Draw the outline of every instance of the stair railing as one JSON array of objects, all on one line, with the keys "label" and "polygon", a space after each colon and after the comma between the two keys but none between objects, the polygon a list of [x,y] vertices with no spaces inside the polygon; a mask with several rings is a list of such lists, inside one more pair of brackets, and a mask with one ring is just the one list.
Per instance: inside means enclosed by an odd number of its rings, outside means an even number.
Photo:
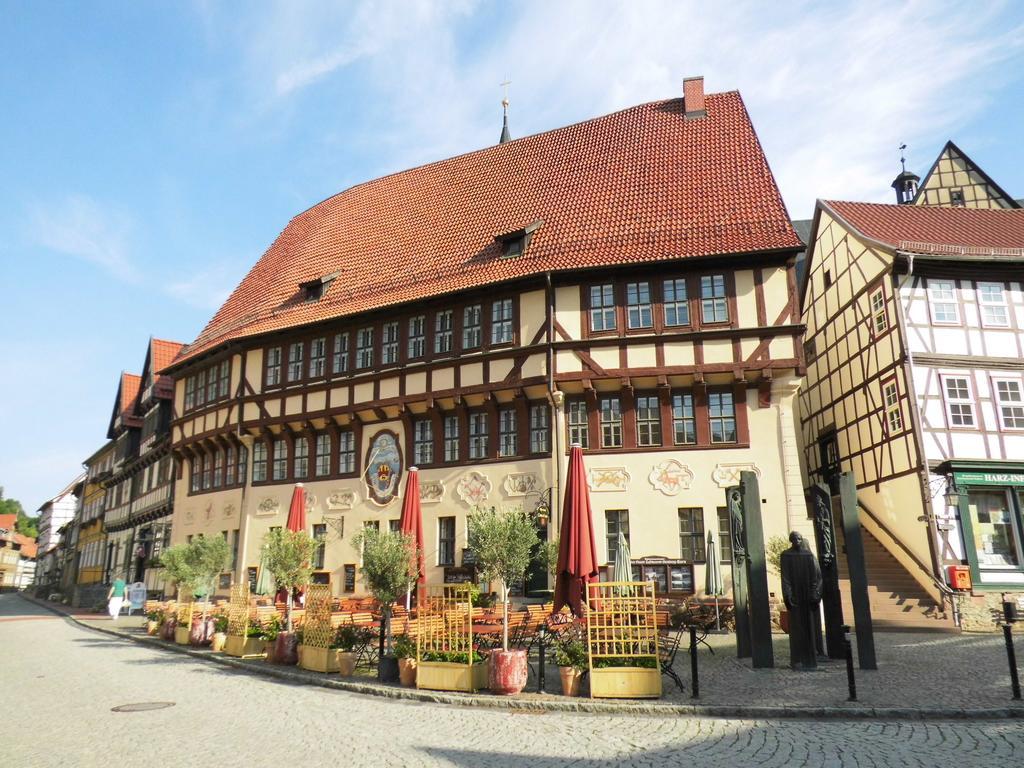
[{"label": "stair railing", "polygon": [[873,512],[858,495],[857,500],[858,507],[883,531],[932,583],[939,593],[942,601],[941,607],[944,611],[948,602],[955,626],[960,628],[961,620],[957,598],[958,593],[952,589],[927,566],[921,560],[901,539],[894,534],[878,515]]}]

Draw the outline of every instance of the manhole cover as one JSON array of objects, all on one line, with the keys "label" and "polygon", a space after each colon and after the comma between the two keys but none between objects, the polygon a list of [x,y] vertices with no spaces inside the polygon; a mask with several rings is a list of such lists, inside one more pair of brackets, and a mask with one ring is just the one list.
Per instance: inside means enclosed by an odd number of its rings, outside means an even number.
[{"label": "manhole cover", "polygon": [[173,702],[144,702],[140,703],[133,703],[116,706],[110,710],[114,712],[137,712],[155,710],[171,707],[176,704]]}]

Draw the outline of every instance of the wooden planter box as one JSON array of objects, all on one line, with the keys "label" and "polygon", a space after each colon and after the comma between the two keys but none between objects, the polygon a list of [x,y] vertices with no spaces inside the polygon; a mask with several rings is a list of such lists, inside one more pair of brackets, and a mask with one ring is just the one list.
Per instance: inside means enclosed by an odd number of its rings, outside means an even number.
[{"label": "wooden planter box", "polygon": [[488,680],[487,667],[486,663],[479,663],[472,665],[443,662],[420,661],[417,666],[416,687],[420,689],[473,692],[487,688]]},{"label": "wooden planter box", "polygon": [[189,645],[190,628],[178,626],[175,629],[175,643],[182,645]]},{"label": "wooden planter box", "polygon": [[299,666],[307,670],[321,672],[339,672],[339,667],[337,656],[338,649],[314,647],[302,644],[299,648]]},{"label": "wooden planter box", "polygon": [[244,638],[239,636],[229,635],[225,643],[224,652],[229,655],[241,658],[259,658],[265,656],[266,639],[262,638]]},{"label": "wooden planter box", "polygon": [[590,694],[592,698],[660,698],[662,691],[660,670],[637,667],[607,667],[590,669]]}]

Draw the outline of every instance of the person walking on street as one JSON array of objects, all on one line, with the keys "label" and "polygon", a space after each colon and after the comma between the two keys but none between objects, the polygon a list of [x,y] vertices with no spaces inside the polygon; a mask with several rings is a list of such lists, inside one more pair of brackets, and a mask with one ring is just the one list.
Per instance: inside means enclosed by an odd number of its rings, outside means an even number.
[{"label": "person walking on street", "polygon": [[108,612],[112,620],[116,620],[119,615],[125,597],[126,589],[126,584],[123,578],[117,577],[112,584],[108,593]]}]

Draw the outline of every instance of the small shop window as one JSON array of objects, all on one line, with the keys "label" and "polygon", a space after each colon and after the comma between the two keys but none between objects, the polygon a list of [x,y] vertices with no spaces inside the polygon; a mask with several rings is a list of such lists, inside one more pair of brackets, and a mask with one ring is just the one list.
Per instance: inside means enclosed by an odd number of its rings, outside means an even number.
[{"label": "small shop window", "polygon": [[979,566],[983,568],[1020,568],[1023,563],[1020,539],[1008,491],[1001,489],[971,490],[968,494],[968,509],[973,536],[973,545]]}]

